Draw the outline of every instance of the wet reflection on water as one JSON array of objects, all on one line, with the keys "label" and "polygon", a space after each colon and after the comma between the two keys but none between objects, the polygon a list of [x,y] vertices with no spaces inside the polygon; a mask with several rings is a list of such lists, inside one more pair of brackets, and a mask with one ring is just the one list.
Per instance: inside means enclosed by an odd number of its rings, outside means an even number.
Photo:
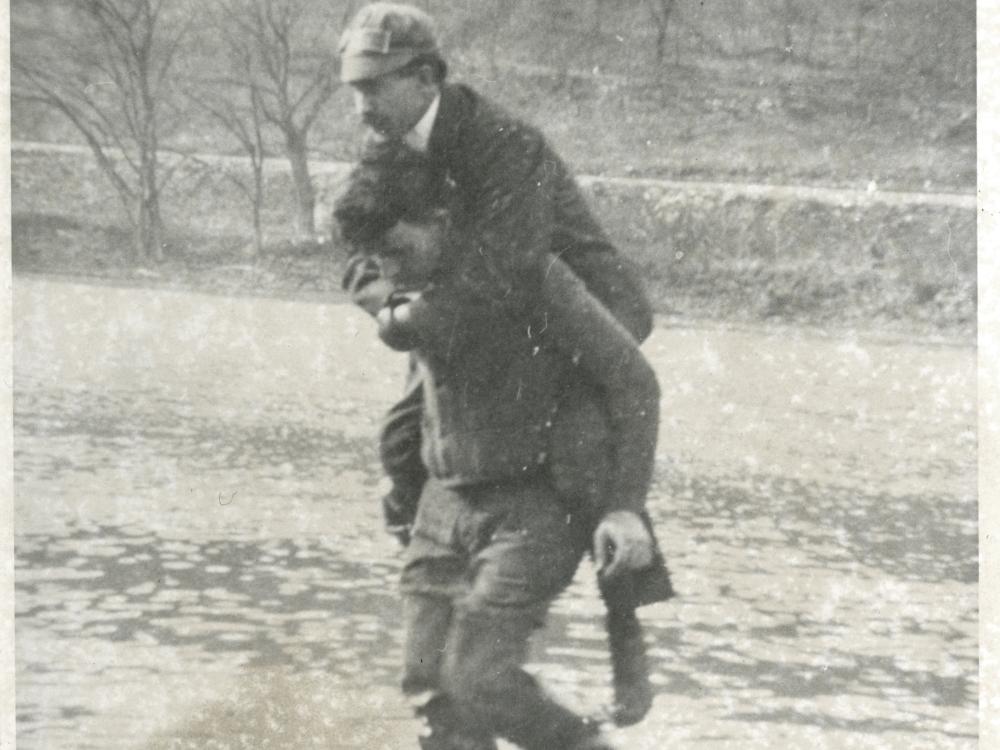
[{"label": "wet reflection on water", "polygon": [[[101,357],[55,363],[30,346],[18,354],[15,389],[16,575],[19,741],[25,747],[265,747],[261,733],[287,738],[291,723],[305,727],[296,747],[330,747],[337,726],[307,724],[334,701],[394,694],[400,659],[399,549],[380,529],[378,460],[372,440],[380,413],[396,393],[401,363],[387,358],[374,377],[358,363],[384,354],[314,353],[287,339],[254,334],[260,360],[236,379],[225,377],[247,353],[239,347],[191,359],[188,343],[141,345],[140,336],[100,343]],[[973,747],[976,728],[977,568],[974,454],[967,452],[973,412],[954,408],[959,398],[924,399],[922,412],[897,394],[880,401],[880,376],[869,373],[854,393],[828,375],[845,368],[835,347],[822,341],[773,350],[784,356],[835,362],[836,368],[802,371],[785,390],[813,394],[800,402],[751,389],[744,406],[727,406],[726,384],[762,367],[758,353],[771,339],[751,335],[659,331],[649,349],[663,381],[665,434],[650,506],[682,598],[644,610],[657,700],[649,721],[622,734],[632,747],[804,745],[849,734],[857,747]],[[573,703],[593,710],[609,697],[610,677],[599,600],[586,563],[538,639],[531,666]],[[965,354],[873,348],[865,372],[901,373],[936,362],[924,385],[956,388],[975,372]],[[256,299],[254,309],[278,331],[291,331],[307,312],[350,330],[349,312]],[[309,375],[276,377],[263,365],[281,352],[283,368],[321,359]],[[735,372],[704,356],[706,342],[749,358]],[[259,733],[242,745],[204,737],[242,725]],[[320,699],[325,707],[270,714],[277,690],[305,707]],[[686,386],[701,361],[715,376],[700,393]],[[188,691],[200,707],[224,706],[203,715],[181,700]],[[739,447],[757,434],[752,462]],[[404,707],[376,709],[403,722]],[[903,430],[905,439],[878,440],[891,429]],[[779,361],[771,381],[791,377]],[[808,445],[798,435],[832,436]],[[156,709],[136,710],[136,694]],[[222,689],[241,676],[252,682]],[[864,407],[839,403],[849,395]],[[343,747],[381,747],[373,741]]]},{"label": "wet reflection on water", "polygon": [[398,620],[395,565],[355,565],[321,543],[286,540],[262,544],[227,540],[195,542],[168,539],[140,531],[103,526],[58,537],[29,536],[19,543],[20,616],[44,620],[49,628],[120,641],[147,639],[169,646],[195,645],[208,652],[230,651],[243,653],[249,666],[289,664],[349,673],[363,665],[368,674],[390,680],[397,667],[398,634],[380,625]]}]

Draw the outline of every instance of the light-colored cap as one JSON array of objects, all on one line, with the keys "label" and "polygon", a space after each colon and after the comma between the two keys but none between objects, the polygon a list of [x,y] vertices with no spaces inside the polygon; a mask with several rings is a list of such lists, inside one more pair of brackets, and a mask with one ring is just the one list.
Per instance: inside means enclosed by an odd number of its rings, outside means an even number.
[{"label": "light-colored cap", "polygon": [[435,26],[431,16],[418,8],[404,4],[377,2],[364,7],[359,11],[340,39],[341,80],[347,83],[376,78],[399,69],[420,55],[439,54]]}]

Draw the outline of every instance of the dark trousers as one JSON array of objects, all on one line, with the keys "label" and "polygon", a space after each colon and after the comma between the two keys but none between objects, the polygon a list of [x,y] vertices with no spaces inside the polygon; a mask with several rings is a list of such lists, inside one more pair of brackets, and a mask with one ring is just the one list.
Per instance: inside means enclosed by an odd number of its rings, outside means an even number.
[{"label": "dark trousers", "polygon": [[519,482],[452,490],[431,479],[423,491],[402,578],[407,622],[403,690],[417,700],[430,730],[423,747],[469,750],[494,747],[493,737],[503,737],[526,749],[548,750],[569,748],[594,731],[588,723],[550,698],[533,677],[523,670],[531,633],[542,625],[552,601],[570,584],[583,552],[578,532],[563,509],[548,478],[542,474]]}]

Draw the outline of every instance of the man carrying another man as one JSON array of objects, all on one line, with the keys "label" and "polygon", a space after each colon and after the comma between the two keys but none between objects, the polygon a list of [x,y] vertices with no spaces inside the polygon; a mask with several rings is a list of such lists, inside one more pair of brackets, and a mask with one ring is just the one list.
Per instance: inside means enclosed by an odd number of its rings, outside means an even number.
[{"label": "man carrying another man", "polygon": [[[550,699],[521,668],[530,631],[539,626],[551,602],[569,582],[584,548],[566,522],[556,468],[574,464],[572,460],[553,460],[547,447],[584,455],[600,442],[595,430],[585,391],[571,386],[572,372],[555,383],[532,381],[531,346],[526,351],[526,381],[511,392],[509,433],[497,429],[497,402],[480,411],[440,383],[413,376],[406,397],[392,412],[383,436],[383,459],[394,485],[386,507],[393,522],[403,528],[416,518],[403,579],[407,631],[404,690],[425,699],[418,709],[430,727],[423,747],[477,750],[494,747],[493,736],[504,736],[529,749],[608,747],[593,726]],[[448,296],[438,301],[438,310],[452,313],[452,327],[437,333],[447,339],[442,372],[462,361],[463,377],[484,364],[463,358],[502,320],[507,331],[521,323],[545,325],[532,317],[544,292],[540,263],[560,257],[636,340],[644,339],[651,327],[650,311],[635,275],[611,245],[587,209],[571,176],[537,131],[498,110],[466,87],[444,84],[446,72],[429,16],[410,6],[376,3],[361,10],[342,40],[342,79],[354,88],[358,112],[380,141],[400,142],[425,155],[431,184],[449,185],[459,200],[450,208],[465,240],[463,251],[450,259]],[[591,522],[596,560],[609,584],[601,587],[607,601],[615,599],[618,581],[628,581],[627,607],[665,598],[671,593],[640,502],[611,494]],[[346,284],[357,300],[373,312],[384,307],[389,291],[360,253],[350,261]],[[441,405],[451,410],[452,435],[421,431],[421,421],[442,424]],[[527,342],[510,344],[519,352]]]}]

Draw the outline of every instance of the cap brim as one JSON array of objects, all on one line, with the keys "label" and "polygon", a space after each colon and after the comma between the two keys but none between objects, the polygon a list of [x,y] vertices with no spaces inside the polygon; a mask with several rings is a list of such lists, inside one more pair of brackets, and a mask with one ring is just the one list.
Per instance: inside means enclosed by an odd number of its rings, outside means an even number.
[{"label": "cap brim", "polygon": [[353,83],[365,80],[377,78],[402,68],[416,56],[412,51],[385,54],[367,53],[346,54],[341,59],[341,65],[340,78],[343,83]]}]

